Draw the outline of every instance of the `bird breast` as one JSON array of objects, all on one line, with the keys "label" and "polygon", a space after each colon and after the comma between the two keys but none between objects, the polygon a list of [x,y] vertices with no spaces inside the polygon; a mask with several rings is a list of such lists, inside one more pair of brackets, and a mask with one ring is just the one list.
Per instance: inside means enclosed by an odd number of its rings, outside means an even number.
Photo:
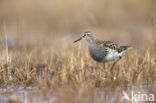
[{"label": "bird breast", "polygon": [[111,49],[106,48],[102,47],[104,48],[92,46],[88,46],[89,52],[91,56],[95,61],[100,62],[106,62],[111,61],[120,57],[123,53],[124,52],[118,53],[118,51]]},{"label": "bird breast", "polygon": [[94,46],[90,47],[92,46],[88,46],[89,52],[91,56],[95,61],[99,62],[103,62],[103,60],[106,56],[107,53],[106,53],[104,48],[99,48]]}]

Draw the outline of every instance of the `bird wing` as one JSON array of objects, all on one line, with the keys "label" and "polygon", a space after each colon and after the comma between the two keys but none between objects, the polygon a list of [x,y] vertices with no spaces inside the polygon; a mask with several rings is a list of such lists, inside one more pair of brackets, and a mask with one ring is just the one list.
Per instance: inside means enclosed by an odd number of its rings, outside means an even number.
[{"label": "bird wing", "polygon": [[109,41],[99,41],[99,44],[104,46],[108,48],[106,49],[110,49],[117,50],[119,53],[129,48],[131,46],[120,46],[119,44]]}]

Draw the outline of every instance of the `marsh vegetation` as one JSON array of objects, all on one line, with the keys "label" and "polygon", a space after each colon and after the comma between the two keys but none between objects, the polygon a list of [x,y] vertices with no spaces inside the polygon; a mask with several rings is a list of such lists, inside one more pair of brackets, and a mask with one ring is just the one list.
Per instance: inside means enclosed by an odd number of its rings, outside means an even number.
[{"label": "marsh vegetation", "polygon": [[[17,103],[15,102],[42,103],[49,103],[53,102],[60,103],[97,103],[132,102],[127,100],[123,101],[121,99],[123,91],[129,94],[133,91],[141,93],[149,93],[156,94],[156,35],[155,31],[156,19],[154,12],[150,14],[149,11],[156,10],[153,1],[139,3],[139,0],[132,1],[118,2],[101,1],[97,2],[78,2],[69,0],[66,2],[62,3],[55,1],[40,2],[34,1],[24,0],[17,3],[10,1],[10,4],[7,0],[0,3],[0,23],[1,21],[0,30],[1,31],[0,38],[0,102]],[[109,62],[105,64],[105,70],[103,64],[95,62],[90,56],[84,41],[74,44],[73,41],[79,37],[84,31],[89,29],[95,33],[96,37],[102,40],[108,40],[113,41],[122,45],[130,45],[134,48],[125,53],[120,61],[115,66],[112,72],[109,70],[114,62]],[[112,4],[113,6],[107,6]],[[80,5],[83,5],[82,9]],[[102,6],[102,4],[106,5]]]}]

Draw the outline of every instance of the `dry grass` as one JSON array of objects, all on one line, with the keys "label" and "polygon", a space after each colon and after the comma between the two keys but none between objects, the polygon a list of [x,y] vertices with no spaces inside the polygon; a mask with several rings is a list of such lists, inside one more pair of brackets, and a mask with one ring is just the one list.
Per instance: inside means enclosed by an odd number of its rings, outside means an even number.
[{"label": "dry grass", "polygon": [[[13,86],[13,88],[20,87],[33,87],[37,88],[29,91],[27,95],[27,99],[24,99],[25,95],[18,97],[16,94],[16,90],[12,92],[8,91],[0,91],[1,94],[8,98],[9,102],[23,102],[19,98],[21,98],[30,102],[42,103],[42,101],[51,101],[67,103],[100,103],[106,101],[109,103],[120,102],[121,95],[123,90],[129,93],[132,91],[147,91],[150,93],[156,94],[156,78],[156,39],[155,32],[156,25],[155,0],[143,1],[136,0],[126,1],[121,0],[115,1],[102,0],[94,1],[85,1],[81,0],[77,1],[69,0],[60,2],[56,0],[47,0],[46,2],[41,0],[26,0],[18,1],[2,0],[0,3],[0,67],[0,89],[10,87],[8,86]],[[125,53],[122,58],[115,67],[113,72],[110,72],[110,68],[113,62],[107,62],[105,70],[103,64],[95,62],[89,55],[87,48],[83,41],[73,45],[73,41],[79,37],[81,33],[89,29],[94,32],[97,37],[102,39],[116,42],[122,45],[129,45],[133,46],[133,49]],[[3,97],[0,94],[0,101]],[[36,97],[41,97],[36,99]],[[35,90],[35,92],[31,93]]]},{"label": "dry grass", "polygon": [[[91,59],[88,53],[87,49],[81,49],[85,48],[84,44],[74,44],[71,42],[75,39],[69,39],[67,40],[60,40],[52,41],[56,44],[49,42],[52,44],[41,44],[46,41],[39,42],[32,44],[28,44],[16,46],[15,48],[9,50],[9,54],[10,62],[7,64],[5,57],[4,57],[6,53],[5,49],[0,51],[2,51],[1,58],[4,58],[1,61],[1,75],[0,82],[13,81],[23,83],[27,85],[36,84],[46,84],[49,86],[58,87],[64,85],[70,85],[76,88],[80,87],[84,83],[94,86],[99,86],[97,87],[106,86],[123,86],[128,83],[132,84],[135,82],[152,81],[155,75],[155,57],[150,53],[150,49],[145,51],[140,55],[139,49],[135,48],[129,51],[124,55],[122,59],[116,66],[113,72],[110,72],[110,68],[113,62],[106,63],[106,68],[104,69],[102,63],[97,63]],[[17,44],[22,44],[19,40]]]},{"label": "dry grass", "polygon": [[[69,37],[71,36],[66,37],[58,36],[48,39],[49,37],[38,36],[36,39],[36,42],[32,42],[32,43],[19,40],[13,45],[9,45],[9,56],[10,60],[7,65],[6,53],[6,49],[1,49],[1,62],[0,77],[1,87],[8,85],[17,85],[26,87],[30,86],[34,86],[44,90],[45,93],[56,93],[58,98],[59,102],[65,102],[70,103],[76,102],[78,103],[83,101],[84,103],[89,102],[91,98],[98,102],[111,99],[111,92],[113,91],[118,94],[123,90],[128,90],[128,88],[132,88],[135,86],[139,89],[141,85],[146,85],[149,90],[153,90],[153,81],[155,81],[156,75],[156,69],[155,50],[152,45],[155,45],[155,41],[149,46],[145,47],[144,51],[140,51],[137,43],[133,49],[125,53],[122,58],[115,67],[113,72],[110,71],[110,68],[113,62],[106,63],[106,67],[104,70],[103,64],[96,62],[90,57],[84,42],[80,42],[76,44],[71,43],[76,37]],[[107,91],[107,95],[99,97],[98,96],[101,90],[94,90],[94,88],[105,88],[105,91]],[[118,100],[120,98],[117,96],[114,97]],[[145,45],[148,45],[149,42],[146,42]],[[74,98],[70,99],[73,94]],[[82,95],[86,96],[88,97],[83,97]],[[147,38],[151,36],[147,36]]]}]

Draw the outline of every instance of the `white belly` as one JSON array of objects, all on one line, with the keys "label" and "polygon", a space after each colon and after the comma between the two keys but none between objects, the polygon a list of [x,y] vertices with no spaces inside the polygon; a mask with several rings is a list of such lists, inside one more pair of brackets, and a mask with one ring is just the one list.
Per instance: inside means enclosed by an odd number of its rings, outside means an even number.
[{"label": "white belly", "polygon": [[106,56],[103,61],[106,62],[107,61],[111,61],[120,57],[123,53],[124,52],[118,53],[118,52],[114,50],[110,50]]}]

